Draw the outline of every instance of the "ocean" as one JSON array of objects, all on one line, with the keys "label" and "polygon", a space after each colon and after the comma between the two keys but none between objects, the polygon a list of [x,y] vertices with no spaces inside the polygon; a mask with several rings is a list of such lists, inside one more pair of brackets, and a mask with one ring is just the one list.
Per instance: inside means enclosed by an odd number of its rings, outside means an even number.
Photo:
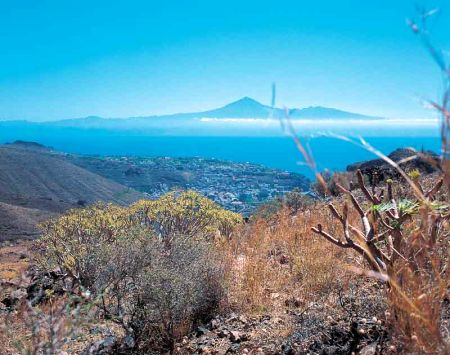
[{"label": "ocean", "polygon": [[[112,156],[150,156],[185,157],[203,157],[261,164],[266,166],[303,174],[311,178],[313,175],[290,137],[253,137],[219,136],[212,137],[198,136],[158,136],[132,135],[125,133],[96,130],[72,130],[69,135],[64,129],[57,135],[54,129],[47,132],[41,130],[37,131],[11,132],[3,130],[0,134],[0,143],[10,142],[18,139],[38,142],[63,152],[87,155]],[[309,147],[319,170],[344,170],[348,164],[369,159],[376,158],[372,153],[355,145],[340,139],[325,136],[313,137],[309,136],[303,138],[304,143]],[[375,148],[386,154],[400,147],[412,147],[419,150],[423,149],[438,152],[440,143],[438,137],[424,136],[402,136],[400,131],[398,136],[367,137],[366,140]]]}]

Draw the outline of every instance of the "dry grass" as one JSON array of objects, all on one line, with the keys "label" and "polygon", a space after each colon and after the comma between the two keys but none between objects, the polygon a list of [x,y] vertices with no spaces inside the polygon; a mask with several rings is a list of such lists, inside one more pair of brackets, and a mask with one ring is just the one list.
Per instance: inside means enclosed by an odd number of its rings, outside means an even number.
[{"label": "dry grass", "polygon": [[310,229],[311,223],[325,218],[331,221],[327,211],[322,204],[318,203],[301,212],[293,217],[287,209],[281,210],[274,219],[270,220],[259,219],[244,227],[233,240],[223,246],[225,257],[228,261],[228,266],[229,297],[231,304],[238,305],[242,309],[257,312],[265,312],[274,310],[288,299],[295,299],[305,307],[312,301],[317,301],[328,296],[338,283],[347,278],[354,276],[343,267],[347,259],[355,257],[354,256],[325,242],[313,234]]},{"label": "dry grass", "polygon": [[[84,327],[92,320],[93,314],[90,314],[91,306],[82,299],[64,296],[62,297],[52,297],[49,302],[42,304],[38,307],[32,307],[30,303],[23,301],[12,311],[1,316],[0,333],[0,340],[2,347],[0,354],[61,354],[64,348],[70,347],[70,352],[74,352],[80,337],[83,337]],[[81,343],[83,347],[86,344]]]},{"label": "dry grass", "polygon": [[424,206],[417,218],[404,227],[407,232],[408,241],[400,252],[405,258],[399,258],[390,271],[390,279],[393,286],[387,296],[392,312],[391,322],[395,327],[395,331],[406,350],[416,353],[439,354],[446,354],[450,352],[448,306],[450,279],[448,267],[449,259],[449,235],[450,225],[448,219],[436,224],[437,215]]},{"label": "dry grass", "polygon": [[[401,228],[403,240],[386,270],[374,269],[368,258],[349,248],[340,248],[310,230],[320,222],[323,229],[334,236],[342,236],[342,225],[324,201],[309,206],[293,216],[286,207],[270,219],[258,219],[243,227],[234,239],[222,245],[224,258],[227,262],[227,278],[229,286],[229,303],[241,310],[260,314],[282,312],[289,299],[295,301],[300,309],[307,310],[312,303],[326,305],[337,304],[336,296],[337,290],[344,289],[349,284],[358,284],[365,290],[358,293],[359,302],[368,302],[375,295],[380,295],[387,306],[386,319],[392,341],[396,349],[413,353],[442,354],[448,353],[448,310],[448,303],[450,280],[448,271],[449,255],[449,238],[448,207],[445,207],[448,200],[448,189],[444,187],[433,198],[433,204],[423,203],[416,212],[412,212]],[[414,189],[404,182],[397,182],[393,188],[402,201],[414,197]],[[363,221],[356,210],[348,210],[348,225],[364,231]],[[421,189],[426,191],[436,185],[440,178],[437,174],[421,178]],[[371,210],[370,204],[363,202],[365,197],[361,189],[352,192],[367,211]],[[339,211],[347,203],[347,195],[332,200]],[[374,229],[382,233],[381,222]],[[443,205],[445,209],[436,209],[436,205]],[[417,188],[420,179],[416,179],[414,183]],[[379,288],[384,282],[387,287]],[[372,281],[374,276],[381,279]],[[388,247],[383,243],[378,247]]]},{"label": "dry grass", "polygon": [[28,249],[32,242],[21,242],[13,245],[3,246],[0,249],[0,280],[4,280],[9,281],[20,278],[25,271],[29,265],[29,255]]}]

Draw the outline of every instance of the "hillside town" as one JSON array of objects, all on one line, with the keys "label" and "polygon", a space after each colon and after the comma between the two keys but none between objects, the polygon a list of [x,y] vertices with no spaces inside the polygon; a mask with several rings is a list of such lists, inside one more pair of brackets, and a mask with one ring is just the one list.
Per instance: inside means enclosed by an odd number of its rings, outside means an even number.
[{"label": "hillside town", "polygon": [[296,188],[305,191],[309,189],[309,180],[302,175],[286,171],[268,168],[260,165],[243,162],[233,162],[214,159],[201,158],[141,157],[93,157],[79,156],[71,158],[72,162],[98,174],[147,194],[151,198],[157,198],[166,192],[175,189],[192,189],[210,198],[223,207],[227,209],[247,215],[253,211],[261,204]]}]

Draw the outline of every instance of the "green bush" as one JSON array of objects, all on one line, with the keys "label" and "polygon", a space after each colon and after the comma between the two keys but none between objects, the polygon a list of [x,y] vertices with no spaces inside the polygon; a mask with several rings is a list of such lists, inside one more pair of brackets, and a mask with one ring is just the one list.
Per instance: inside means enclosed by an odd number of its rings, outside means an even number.
[{"label": "green bush", "polygon": [[176,339],[200,321],[208,318],[217,307],[222,297],[223,274],[219,257],[215,250],[213,236],[220,234],[230,236],[234,227],[242,221],[241,216],[224,210],[209,200],[196,193],[190,191],[181,193],[172,192],[155,201],[140,201],[129,208],[103,204],[94,205],[84,209],[76,209],[59,218],[42,224],[43,236],[38,243],[40,250],[39,264],[46,270],[59,269],[71,282],[71,291],[77,293],[88,291],[104,316],[122,324],[125,330],[134,337],[136,349],[145,353],[148,349],[171,349]]},{"label": "green bush", "polygon": [[40,226],[43,234],[37,245],[43,250],[38,261],[45,269],[53,269],[58,267],[62,272],[66,274],[76,283],[85,287],[92,287],[107,263],[111,260],[110,253],[131,244],[133,240],[129,236],[129,228],[138,228],[130,221],[128,210],[124,208],[109,204],[98,204],[82,209],[75,209],[60,217],[46,222]]},{"label": "green bush", "polygon": [[129,297],[126,314],[130,314],[125,325],[133,330],[133,334],[142,352],[148,349],[167,349],[172,350],[176,340],[199,323],[209,320],[217,309],[224,294],[223,289],[223,271],[216,255],[207,241],[196,241],[185,236],[174,239],[169,253],[165,252],[165,247],[160,243],[155,243],[151,249],[150,262],[134,279],[133,291],[120,296],[120,292],[115,293],[119,298],[125,296]]},{"label": "green bush", "polygon": [[223,209],[211,200],[194,191],[187,191],[183,192],[173,191],[163,195],[159,200],[142,200],[137,202],[130,208],[136,216],[140,216],[142,222],[148,226],[159,236],[163,239],[169,239],[177,235],[205,237],[212,237],[219,233],[224,236],[230,237],[233,230],[236,225],[242,222],[241,215]]}]

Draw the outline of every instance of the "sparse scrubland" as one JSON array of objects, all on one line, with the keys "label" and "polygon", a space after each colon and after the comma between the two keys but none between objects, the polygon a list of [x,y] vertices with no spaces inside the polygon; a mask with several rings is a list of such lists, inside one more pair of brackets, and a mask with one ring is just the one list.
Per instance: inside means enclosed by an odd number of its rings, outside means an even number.
[{"label": "sparse scrubland", "polygon": [[354,174],[353,179],[362,183],[350,191],[338,184],[342,193],[330,202],[310,199],[295,192],[270,207],[271,213],[257,214],[245,224],[239,215],[222,209],[209,200],[194,192],[172,192],[155,201],[140,201],[127,208],[102,204],[76,210],[41,225],[43,235],[36,243],[34,265],[22,298],[16,294],[3,299],[17,299],[2,316],[6,323],[2,333],[9,352],[50,353],[146,353],[152,352],[197,353],[348,353],[362,351],[366,353],[445,353],[449,351],[448,260],[448,186],[439,172],[422,176],[412,169],[406,176],[412,186],[403,178],[381,182],[374,189],[366,187],[362,174]]}]

